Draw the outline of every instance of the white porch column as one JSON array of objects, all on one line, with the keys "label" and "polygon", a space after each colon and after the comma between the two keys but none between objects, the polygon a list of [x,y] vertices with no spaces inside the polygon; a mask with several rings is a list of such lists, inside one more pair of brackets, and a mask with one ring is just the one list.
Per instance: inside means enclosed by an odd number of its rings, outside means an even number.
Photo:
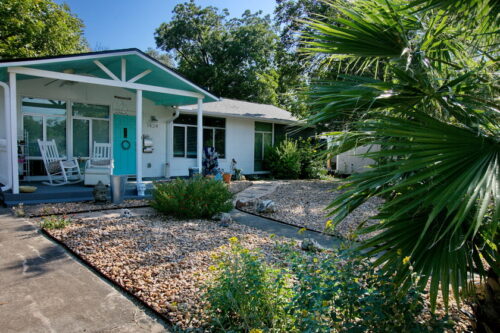
[{"label": "white porch column", "polygon": [[144,195],[144,184],[142,184],[142,90],[137,89],[136,94],[136,181],[138,193],[140,195]]},{"label": "white porch column", "polygon": [[203,119],[202,102],[202,98],[198,98],[197,119],[197,166],[201,175],[202,172],[202,165],[203,143]]},{"label": "white porch column", "polygon": [[19,180],[17,146],[17,92],[16,73],[9,73],[10,99],[10,110],[7,112],[10,112],[10,144],[11,142],[10,151],[11,156],[10,160],[11,162],[12,178],[12,190],[13,194],[19,194]]}]

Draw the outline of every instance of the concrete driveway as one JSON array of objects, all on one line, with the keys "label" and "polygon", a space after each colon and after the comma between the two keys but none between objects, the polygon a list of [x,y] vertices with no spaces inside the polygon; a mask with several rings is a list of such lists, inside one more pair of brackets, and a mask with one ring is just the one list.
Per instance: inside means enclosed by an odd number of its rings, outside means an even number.
[{"label": "concrete driveway", "polygon": [[13,218],[8,210],[0,208],[0,329],[2,333],[13,332],[169,332],[165,323],[124,295],[107,282],[103,280],[70,255],[63,249],[40,234],[35,226],[25,219]]}]

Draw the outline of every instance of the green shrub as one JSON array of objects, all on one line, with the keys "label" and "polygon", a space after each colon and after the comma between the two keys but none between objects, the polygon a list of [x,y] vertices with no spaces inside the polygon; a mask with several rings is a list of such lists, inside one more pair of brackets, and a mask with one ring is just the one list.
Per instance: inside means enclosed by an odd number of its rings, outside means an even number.
[{"label": "green shrub", "polygon": [[282,141],[279,145],[267,148],[265,154],[264,166],[277,179],[316,179],[327,173],[323,166],[323,162],[319,156],[318,149],[318,145],[313,143],[310,138],[301,141],[289,140]]},{"label": "green shrub", "polygon": [[295,327],[298,331],[319,332],[341,331],[350,332],[442,332],[447,325],[444,321],[435,319],[429,312],[430,322],[423,322],[419,316],[424,312],[424,299],[421,292],[415,287],[411,287],[407,292],[401,293],[392,276],[384,275],[373,267],[366,259],[360,256],[347,255],[341,252],[317,256],[294,252],[289,260],[291,269],[299,283],[295,284],[294,291],[295,295],[288,309],[289,313],[296,318]]},{"label": "green shrub", "polygon": [[297,143],[291,140],[286,140],[274,147],[269,147],[266,149],[264,161],[265,168],[269,170],[274,177],[280,179],[298,179],[301,172],[301,158]]},{"label": "green shrub", "polygon": [[280,270],[272,268],[264,262],[260,253],[243,248],[235,237],[232,237],[229,251],[218,258],[217,265],[210,268],[216,271],[215,279],[208,285],[205,299],[209,302],[208,314],[211,326],[210,331],[237,332],[244,332],[273,329],[275,331],[285,332],[291,319],[284,310],[291,298],[289,280]]},{"label": "green shrub", "polygon": [[401,293],[392,276],[385,275],[373,268],[365,258],[340,251],[315,254],[306,253],[286,247],[284,265],[280,268],[272,267],[264,261],[258,253],[244,248],[234,239],[229,251],[220,258],[215,268],[217,276],[208,287],[206,297],[209,305],[208,314],[212,330],[239,332],[247,332],[254,329],[270,332],[442,332],[451,326],[445,321],[436,318],[427,312],[427,322],[422,315],[425,311],[423,294],[415,287],[411,287],[408,292]]},{"label": "green shrub", "polygon": [[225,212],[229,212],[233,207],[232,203],[233,195],[224,183],[216,180],[199,177],[189,179],[177,179],[171,182],[163,183],[155,183],[152,196],[151,206],[160,212],[180,218],[210,218],[218,213]]},{"label": "green shrub", "polygon": [[51,216],[49,217],[44,217],[41,222],[41,227],[48,230],[53,229],[62,229],[69,225],[71,221],[68,217],[64,216]]},{"label": "green shrub", "polygon": [[321,159],[320,150],[320,146],[314,143],[312,139],[308,138],[298,142],[299,148],[301,169],[300,174],[300,179],[317,179],[326,174],[326,170],[323,159]]}]

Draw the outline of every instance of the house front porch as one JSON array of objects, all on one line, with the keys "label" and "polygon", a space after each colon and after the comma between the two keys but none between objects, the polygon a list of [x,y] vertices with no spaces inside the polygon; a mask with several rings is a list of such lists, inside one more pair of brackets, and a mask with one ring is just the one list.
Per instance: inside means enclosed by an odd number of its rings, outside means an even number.
[{"label": "house front porch", "polygon": [[[32,193],[21,193],[15,194],[10,190],[0,193],[0,202],[9,207],[22,203],[26,205],[31,205],[45,203],[78,202],[93,201],[93,191],[94,187],[90,186],[84,186],[83,183],[74,184],[70,184],[62,186],[50,186],[38,181],[32,181],[28,182],[22,181],[19,186],[34,186],[38,189]],[[146,196],[138,196],[136,188],[136,180],[131,178],[126,182],[125,199],[150,199],[154,181],[169,181],[165,178],[144,178],[142,182],[146,185]],[[110,200],[111,192],[108,196]]]}]

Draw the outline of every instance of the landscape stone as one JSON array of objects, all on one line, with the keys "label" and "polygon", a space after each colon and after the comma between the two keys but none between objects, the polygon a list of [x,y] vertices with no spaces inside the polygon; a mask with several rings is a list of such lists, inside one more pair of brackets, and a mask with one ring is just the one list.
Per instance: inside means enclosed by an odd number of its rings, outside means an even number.
[{"label": "landscape stone", "polygon": [[262,200],[258,202],[256,208],[257,213],[272,213],[276,212],[276,207],[275,203],[271,200]]}]

